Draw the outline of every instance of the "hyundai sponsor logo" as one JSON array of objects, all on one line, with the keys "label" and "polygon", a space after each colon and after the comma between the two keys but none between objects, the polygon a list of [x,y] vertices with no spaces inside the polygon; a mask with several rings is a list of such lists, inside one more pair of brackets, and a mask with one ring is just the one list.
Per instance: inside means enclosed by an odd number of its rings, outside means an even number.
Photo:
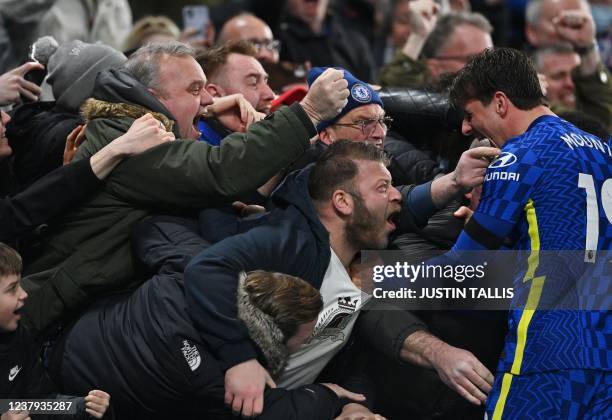
[{"label": "hyundai sponsor logo", "polygon": [[517,161],[517,157],[513,154],[509,152],[502,152],[489,166],[489,168],[494,169],[502,168],[505,167],[509,166],[513,164]]}]

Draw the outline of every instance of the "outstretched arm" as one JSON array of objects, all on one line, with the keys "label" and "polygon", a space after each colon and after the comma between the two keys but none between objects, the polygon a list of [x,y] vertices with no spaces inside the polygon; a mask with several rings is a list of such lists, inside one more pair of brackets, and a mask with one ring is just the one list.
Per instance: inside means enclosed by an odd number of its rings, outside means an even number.
[{"label": "outstretched arm", "polygon": [[[142,152],[174,138],[173,134],[158,132],[158,123],[149,115],[136,120],[128,132],[113,141],[89,159],[78,161],[55,170],[40,179],[27,189],[12,197],[4,198],[0,203],[0,241],[14,244],[18,238],[39,225],[61,214],[84,200],[97,189],[103,179],[125,158]],[[78,127],[69,137],[78,136]]]}]

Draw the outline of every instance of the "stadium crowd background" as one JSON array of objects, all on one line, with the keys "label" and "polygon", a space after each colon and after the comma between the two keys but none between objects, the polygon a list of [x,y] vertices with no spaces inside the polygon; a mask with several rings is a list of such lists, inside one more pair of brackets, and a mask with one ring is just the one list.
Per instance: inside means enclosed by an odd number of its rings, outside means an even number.
[{"label": "stadium crowd background", "polygon": [[[0,398],[54,398],[74,401],[81,416],[112,418],[227,418],[233,414],[273,419],[298,418],[482,418],[485,412],[500,416],[501,369],[516,321],[501,312],[479,314],[440,310],[419,312],[373,309],[360,297],[358,257],[362,249],[400,249],[416,264],[431,252],[491,241],[477,210],[487,167],[508,139],[529,130],[504,126],[504,137],[469,106],[479,61],[464,67],[486,50],[501,51],[494,59],[518,64],[508,73],[531,88],[517,94],[505,84],[502,89],[513,106],[526,101],[545,115],[548,109],[584,131],[550,122],[552,133],[571,132],[584,142],[609,148],[607,157],[589,156],[604,184],[612,166],[609,150],[612,125],[612,2],[605,0],[485,0],[292,0],[250,1],[0,0],[0,294]],[[570,418],[611,414],[610,349],[604,345],[602,365],[581,361],[576,368],[605,372],[603,377],[569,378],[568,383],[588,389],[589,400],[567,402],[562,391],[550,411],[537,399],[529,403],[532,413],[564,413]],[[601,187],[601,229],[593,250],[610,250],[606,187]],[[518,417],[531,413],[509,396],[505,406]],[[538,74],[535,94],[531,69],[515,50],[525,51]],[[2,419],[28,419],[28,412],[2,414]],[[515,110],[517,128],[525,114],[521,104]],[[547,386],[548,382],[518,383],[514,387]],[[492,66],[492,85],[504,76]]]}]

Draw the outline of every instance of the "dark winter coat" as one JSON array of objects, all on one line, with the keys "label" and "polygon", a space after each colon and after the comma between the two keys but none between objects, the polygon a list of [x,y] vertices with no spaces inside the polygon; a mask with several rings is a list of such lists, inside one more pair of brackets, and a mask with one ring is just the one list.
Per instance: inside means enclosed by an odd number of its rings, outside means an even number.
[{"label": "dark winter coat", "polygon": [[[25,328],[20,325],[16,331],[8,333],[4,332],[0,333],[0,370],[1,374],[0,385],[0,399],[56,399],[71,402],[76,408],[77,415],[37,415],[33,418],[40,419],[54,418],[59,420],[74,419],[85,419],[90,417],[85,411],[84,398],[57,394],[54,386],[43,367],[40,358],[40,348],[31,335]],[[87,395],[91,388],[82,393]]]},{"label": "dark winter coat", "polygon": [[[277,208],[267,216],[251,223],[252,228],[244,233],[234,234],[245,227],[236,222],[224,223],[217,212],[211,210],[216,224],[227,235],[233,235],[209,248],[194,258],[185,271],[185,284],[188,307],[198,316],[193,320],[197,330],[211,347],[211,351],[218,357],[226,368],[255,357],[257,353],[243,322],[237,318],[234,298],[239,272],[259,269],[286,273],[303,279],[319,289],[331,258],[329,234],[319,219],[308,193],[307,182],[310,170],[308,169],[290,174],[275,192],[272,198]],[[398,358],[401,344],[408,335],[418,329],[424,328],[422,323],[408,313],[400,311],[372,311],[371,322],[364,322],[368,330],[365,336],[374,341]],[[418,225],[424,225],[429,215],[434,209],[429,193],[430,184],[417,187],[405,187],[402,192],[404,197],[404,207],[397,223],[401,231],[413,229]],[[381,316],[386,320],[385,328],[380,328]],[[213,230],[208,222],[208,232]],[[207,224],[207,217],[200,220]],[[423,197],[430,199],[428,205]]]},{"label": "dark winter coat", "polygon": [[338,19],[330,14],[323,25],[323,33],[315,34],[305,22],[287,15],[280,24],[278,35],[281,45],[280,57],[281,61],[287,61],[295,63],[304,63],[309,60],[313,67],[322,66],[340,67],[349,71],[358,79],[368,82],[374,81],[376,74],[376,68],[369,44],[365,37],[359,33],[346,28]]},{"label": "dark winter coat", "polygon": [[12,119],[7,126],[7,136],[10,145],[13,150],[14,162],[14,171],[21,190],[26,188],[39,178],[57,168],[62,166],[64,150],[67,136],[77,125],[80,121],[80,116],[76,113],[69,113],[57,108],[54,102],[37,102],[22,105],[16,108],[11,114]]},{"label": "dark winter coat", "polygon": [[[138,225],[135,231],[135,252],[148,268],[160,272],[131,294],[101,302],[85,313],[64,336],[53,351],[52,368],[56,380],[60,382],[65,392],[79,393],[94,386],[104,389],[112,395],[115,412],[119,418],[193,418],[220,419],[231,418],[231,411],[223,405],[225,372],[211,352],[207,343],[199,337],[191,319],[198,315],[189,311],[185,302],[181,272],[189,258],[207,245],[184,219],[168,217],[155,217]],[[289,391],[285,389],[267,389],[265,393],[264,412],[259,419],[332,419],[341,406],[338,397],[326,387],[315,384]],[[243,318],[256,333],[257,352],[258,360],[273,374],[283,368],[287,355],[278,327],[251,304],[243,288],[239,288],[238,296],[234,296]]]}]

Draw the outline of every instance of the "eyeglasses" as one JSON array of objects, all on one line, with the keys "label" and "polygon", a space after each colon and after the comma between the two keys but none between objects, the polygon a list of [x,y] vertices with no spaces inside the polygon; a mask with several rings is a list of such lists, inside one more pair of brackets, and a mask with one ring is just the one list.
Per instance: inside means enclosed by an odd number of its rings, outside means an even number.
[{"label": "eyeglasses", "polygon": [[258,53],[259,52],[260,52],[262,48],[264,48],[270,51],[277,52],[280,50],[281,41],[277,40],[248,39],[254,46]]},{"label": "eyeglasses", "polygon": [[354,123],[337,123],[332,125],[341,126],[345,126],[360,129],[365,137],[369,137],[375,130],[378,124],[386,131],[390,128],[394,120],[390,117],[386,116],[378,119],[367,119],[355,121]]}]

